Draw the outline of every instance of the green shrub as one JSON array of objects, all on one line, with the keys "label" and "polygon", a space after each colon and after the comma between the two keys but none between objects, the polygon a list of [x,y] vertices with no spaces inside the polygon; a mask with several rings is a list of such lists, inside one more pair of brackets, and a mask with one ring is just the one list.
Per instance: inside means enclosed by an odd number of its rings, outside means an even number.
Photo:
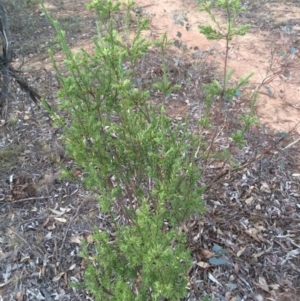
[{"label": "green shrub", "polygon": [[[249,84],[249,80],[253,73],[251,73],[245,77],[241,77],[235,84],[230,85],[230,81],[232,76],[233,71],[228,68],[229,46],[232,39],[236,36],[243,36],[251,28],[248,24],[237,27],[237,17],[239,12],[244,11],[241,0],[218,0],[214,2],[203,0],[198,0],[200,6],[199,11],[205,11],[210,17],[213,25],[200,25],[198,26],[200,33],[204,34],[209,40],[219,40],[223,39],[226,41],[225,50],[225,56],[223,72],[223,81],[213,80],[211,83],[203,85],[206,97],[206,108],[204,117],[200,120],[199,125],[207,127],[210,123],[210,112],[213,101],[220,98],[223,102],[231,102],[233,98],[241,95],[241,88]],[[258,122],[253,113],[256,100],[256,94],[253,94],[253,98],[251,100],[251,107],[248,113],[238,116],[242,124],[241,129],[240,129],[232,133],[231,138],[238,146],[242,147],[246,144],[245,137],[246,133],[253,124],[257,124]],[[219,8],[224,12],[226,20],[226,25],[222,25],[217,19],[212,8]]]},{"label": "green shrub", "polygon": [[[53,61],[62,88],[59,92],[60,110],[52,114],[63,128],[65,142],[68,154],[84,174],[83,182],[86,188],[98,194],[101,211],[109,214],[111,218],[110,229],[100,230],[95,228],[94,247],[85,244],[82,255],[88,264],[85,276],[85,286],[94,296],[96,300],[164,300],[178,300],[186,295],[186,272],[191,263],[190,253],[185,244],[185,236],[178,233],[178,226],[193,214],[203,212],[203,203],[201,197],[204,189],[199,185],[200,169],[195,160],[195,153],[198,143],[188,131],[188,120],[183,123],[174,124],[166,115],[163,108],[151,105],[148,91],[135,86],[136,71],[138,63],[147,53],[150,46],[165,51],[166,38],[150,43],[143,35],[144,30],[148,28],[148,20],[140,18],[135,21],[136,27],[134,36],[129,39],[131,11],[134,3],[128,2],[121,11],[121,3],[107,0],[95,0],[88,6],[97,11],[99,17],[98,36],[94,40],[94,53],[90,54],[83,50],[73,55],[67,44],[64,35],[56,22],[52,20],[57,32],[57,37],[65,53],[68,75],[63,75]],[[120,17],[122,17],[125,30],[119,31]],[[164,75],[162,86],[169,81]]]}]

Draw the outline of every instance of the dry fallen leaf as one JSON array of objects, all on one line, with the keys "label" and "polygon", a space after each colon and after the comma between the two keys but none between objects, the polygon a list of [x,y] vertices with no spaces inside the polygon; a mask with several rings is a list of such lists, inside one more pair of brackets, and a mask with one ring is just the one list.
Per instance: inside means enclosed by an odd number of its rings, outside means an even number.
[{"label": "dry fallen leaf", "polygon": [[244,246],[244,247],[240,249],[237,253],[237,257],[240,257],[244,252],[247,247],[248,246]]},{"label": "dry fallen leaf", "polygon": [[50,211],[56,215],[60,216],[64,214],[65,212],[64,211],[60,211],[53,209],[49,208]]},{"label": "dry fallen leaf", "polygon": [[218,235],[224,236],[224,235],[220,228],[218,228],[217,231]]},{"label": "dry fallen leaf", "polygon": [[262,182],[261,185],[260,189],[262,192],[271,193],[270,187],[269,186],[266,182]]},{"label": "dry fallen leaf", "polygon": [[273,283],[274,284],[270,284],[269,287],[270,287],[274,290],[279,290],[280,286],[279,284]]},{"label": "dry fallen leaf", "polygon": [[80,237],[76,236],[71,236],[70,241],[71,243],[75,243],[81,245],[82,242],[81,241]]},{"label": "dry fallen leaf", "polygon": [[94,242],[93,235],[88,235],[87,238],[87,242],[89,243],[93,243]]},{"label": "dry fallen leaf", "polygon": [[210,258],[216,255],[215,254],[215,253],[211,251],[208,249],[201,249],[200,252],[204,257],[205,255],[205,258]]},{"label": "dry fallen leaf", "polygon": [[219,285],[219,286],[223,287],[221,283],[219,283],[219,282],[210,272],[208,275],[209,279]]},{"label": "dry fallen leaf", "polygon": [[45,275],[46,267],[44,265],[42,266],[40,272],[42,277],[43,276],[44,278]]},{"label": "dry fallen leaf", "polygon": [[55,282],[59,281],[61,277],[66,273],[64,272],[62,272],[60,273],[53,278],[52,281]]},{"label": "dry fallen leaf", "polygon": [[210,266],[207,262],[199,261],[201,262],[197,262],[197,265],[202,268],[209,268]]},{"label": "dry fallen leaf", "polygon": [[63,207],[61,207],[59,208],[61,212],[70,212],[71,210],[71,208]]},{"label": "dry fallen leaf", "polygon": [[252,197],[250,197],[246,199],[245,202],[248,206],[249,205],[253,204],[254,200],[254,198]]},{"label": "dry fallen leaf", "polygon": [[269,288],[267,283],[264,277],[260,276],[259,277],[259,282],[258,284],[261,288],[267,292],[269,292]]},{"label": "dry fallen leaf", "polygon": [[67,222],[67,219],[63,218],[61,218],[55,217],[54,219],[60,222],[65,223]]},{"label": "dry fallen leaf", "polygon": [[70,266],[69,269],[69,270],[73,270],[76,266],[76,264],[74,264]]},{"label": "dry fallen leaf", "polygon": [[55,229],[56,227],[54,223],[52,225],[48,226],[47,227],[48,230],[51,231]]},{"label": "dry fallen leaf", "polygon": [[258,253],[255,253],[251,256],[257,259],[259,257],[266,253],[266,251],[262,251]]},{"label": "dry fallen leaf", "polygon": [[261,205],[259,204],[255,206],[256,211],[257,210],[261,210]]}]

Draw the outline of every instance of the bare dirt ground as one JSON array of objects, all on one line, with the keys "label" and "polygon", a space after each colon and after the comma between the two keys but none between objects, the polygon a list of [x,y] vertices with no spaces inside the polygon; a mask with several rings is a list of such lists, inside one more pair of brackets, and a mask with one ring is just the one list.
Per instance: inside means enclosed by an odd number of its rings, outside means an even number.
[{"label": "bare dirt ground", "polygon": [[[231,45],[229,67],[233,69],[237,78],[255,72],[251,80],[252,85],[250,89],[255,87],[258,83],[262,82],[268,72],[272,75],[279,71],[281,66],[289,64],[287,68],[291,74],[288,80],[279,77],[273,80],[262,89],[257,106],[257,113],[260,118],[261,122],[279,131],[290,131],[300,120],[300,106],[299,71],[300,63],[298,55],[284,56],[284,52],[288,53],[300,36],[300,9],[295,2],[288,1],[284,3],[277,1],[259,1],[256,5],[250,2],[245,3],[247,11],[239,17],[242,24],[251,24],[252,28],[246,36],[235,38]],[[144,11],[150,15],[155,28],[159,33],[168,32],[169,38],[176,40],[181,44],[185,44],[187,48],[193,57],[203,57],[206,53],[210,53],[209,60],[216,60],[221,66],[224,60],[225,43],[221,41],[213,43],[200,34],[197,25],[202,24],[212,24],[207,13],[197,11],[197,1],[137,0],[136,2],[140,7],[144,7]],[[220,12],[215,12],[218,17],[222,17]],[[300,134],[300,127],[295,131]],[[178,32],[182,34],[178,38]]]},{"label": "bare dirt ground", "polygon": [[[247,9],[240,17],[239,22],[252,24],[252,28],[247,35],[234,40],[231,47],[229,64],[236,78],[254,72],[250,85],[243,92],[246,97],[268,74],[275,77],[263,87],[258,99],[256,110],[263,126],[252,128],[248,136],[247,146],[241,150],[234,150],[235,162],[242,164],[250,162],[242,168],[234,170],[227,169],[229,164],[214,160],[203,162],[203,177],[201,181],[210,188],[204,196],[208,212],[202,216],[195,215],[182,229],[187,232],[193,263],[188,274],[189,280],[186,300],[200,300],[206,294],[213,300],[300,300],[300,164],[297,144],[289,144],[300,135],[300,127],[295,127],[300,120],[299,61],[297,53],[290,53],[291,46],[296,48],[300,26],[300,11],[298,0],[282,3],[278,1],[244,2]],[[70,288],[70,284],[82,281],[85,266],[79,255],[82,239],[88,239],[94,226],[105,227],[106,218],[99,210],[95,197],[87,192],[75,181],[60,179],[60,163],[73,167],[72,161],[65,156],[60,129],[55,127],[46,112],[35,107],[24,93],[12,81],[9,101],[0,128],[0,300],[94,300],[83,290]],[[166,31],[175,44],[169,53],[168,61],[170,76],[174,81],[182,84],[183,88],[165,104],[167,112],[174,120],[188,116],[196,122],[200,118],[203,99],[201,84],[221,75],[224,56],[224,43],[220,41],[216,43],[206,40],[197,30],[197,24],[206,24],[210,21],[205,14],[197,12],[197,1],[138,0],[138,12],[152,18],[150,36],[156,36]],[[15,56],[14,66],[22,71],[24,76],[52,106],[56,105],[59,85],[47,54],[48,47],[56,49],[56,59],[61,62],[63,57],[54,38],[55,34],[38,5],[30,4],[22,7],[17,1],[4,1],[8,12]],[[89,1],[47,0],[46,5],[52,15],[59,20],[73,49],[85,47],[92,51],[91,37],[96,35],[94,13],[85,10],[85,4]],[[213,251],[214,245],[221,245],[226,251],[227,264],[214,266],[209,263],[209,258],[216,255]],[[156,74],[158,61],[154,54],[150,54],[146,61],[144,74]],[[215,148],[230,147],[227,131],[219,131]],[[229,107],[233,115],[247,104],[242,97]],[[213,125],[219,126],[220,105],[216,105],[213,115]],[[284,140],[276,131],[291,132]],[[209,139],[214,133],[202,133]],[[159,97],[153,96],[156,102],[162,101]]]}]

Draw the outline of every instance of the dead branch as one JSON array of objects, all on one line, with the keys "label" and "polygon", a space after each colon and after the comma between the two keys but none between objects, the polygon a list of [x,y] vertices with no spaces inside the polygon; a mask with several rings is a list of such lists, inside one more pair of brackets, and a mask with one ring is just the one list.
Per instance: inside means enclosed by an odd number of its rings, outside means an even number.
[{"label": "dead branch", "polygon": [[38,102],[41,100],[41,96],[31,87],[29,85],[26,80],[21,77],[15,69],[11,66],[12,58],[12,54],[10,34],[7,20],[5,10],[2,4],[0,4],[0,32],[3,40],[2,55],[0,55],[0,71],[2,74],[2,79],[0,95],[0,111],[4,104],[7,99],[9,88],[10,76],[13,77],[23,91],[25,91],[39,108]]}]

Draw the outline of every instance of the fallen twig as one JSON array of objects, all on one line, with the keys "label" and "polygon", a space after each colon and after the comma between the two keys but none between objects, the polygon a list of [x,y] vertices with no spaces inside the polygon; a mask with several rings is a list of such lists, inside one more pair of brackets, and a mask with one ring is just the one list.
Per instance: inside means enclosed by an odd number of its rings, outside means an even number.
[{"label": "fallen twig", "polygon": [[63,248],[64,248],[64,246],[68,232],[72,223],[78,215],[80,209],[86,201],[86,199],[81,202],[72,218],[69,222],[67,226],[67,228],[64,235],[61,246],[60,247],[59,251],[58,266],[62,263],[61,262],[62,256],[61,256]]}]

